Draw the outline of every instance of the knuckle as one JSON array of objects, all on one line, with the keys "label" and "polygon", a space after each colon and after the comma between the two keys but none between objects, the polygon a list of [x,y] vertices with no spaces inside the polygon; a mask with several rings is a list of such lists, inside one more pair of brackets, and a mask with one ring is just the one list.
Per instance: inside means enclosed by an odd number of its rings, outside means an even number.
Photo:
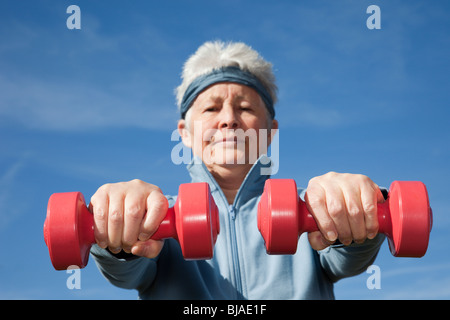
[{"label": "knuckle", "polygon": [[141,212],[142,210],[140,205],[136,203],[130,205],[126,208],[125,213],[126,218],[134,220],[139,220],[141,216]]},{"label": "knuckle", "polygon": [[319,181],[320,179],[320,177],[314,177],[309,180],[309,185],[313,184]]},{"label": "knuckle", "polygon": [[314,208],[317,207],[324,205],[324,199],[315,192],[313,190],[309,189],[306,194],[306,197],[308,202],[310,206]]},{"label": "knuckle", "polygon": [[94,210],[94,218],[97,220],[102,221],[106,220],[107,216],[106,210],[102,207],[96,207]]},{"label": "knuckle", "polygon": [[363,206],[365,212],[370,214],[375,213],[376,213],[377,209],[377,208],[376,204],[372,203],[364,203]]},{"label": "knuckle", "polygon": [[94,205],[101,202],[101,200],[106,198],[106,194],[102,185],[102,187],[99,188],[91,198],[90,201],[91,204]]},{"label": "knuckle", "polygon": [[308,188],[318,185],[319,185],[326,181],[331,180],[334,178],[335,174],[334,172],[328,172],[328,173],[318,176],[316,176],[310,179],[308,184]]},{"label": "knuckle", "polygon": [[358,175],[357,176],[358,180],[360,185],[365,185],[369,187],[369,188],[374,190],[374,191],[379,188],[377,186],[368,176],[360,174]]},{"label": "knuckle", "polygon": [[342,214],[344,210],[344,206],[343,205],[340,201],[334,200],[330,200],[327,205],[329,215],[333,218],[337,218],[338,217]]},{"label": "knuckle", "polygon": [[315,198],[313,198],[309,200],[309,204],[312,209],[314,210],[323,206],[324,204],[322,200]]},{"label": "knuckle", "polygon": [[93,204],[97,203],[99,195],[98,196],[98,191],[93,195],[91,196],[90,200],[90,204],[95,205]]},{"label": "knuckle", "polygon": [[113,185],[114,184],[108,183],[106,184],[105,184],[99,187],[99,189],[97,191],[98,195],[99,194],[105,195],[108,194],[111,189]]},{"label": "knuckle", "polygon": [[347,210],[350,217],[355,218],[361,215],[362,211],[358,205],[354,204],[350,204]]},{"label": "knuckle", "polygon": [[117,209],[113,209],[109,214],[109,221],[112,223],[119,223],[123,221],[123,217],[121,211]]},{"label": "knuckle", "polygon": [[360,182],[364,182],[368,180],[368,177],[362,174],[356,174],[351,173],[347,174],[346,173],[345,177],[354,181]]},{"label": "knuckle", "polygon": [[372,181],[368,176],[360,174],[358,174],[356,175],[361,182],[368,183],[372,183]]},{"label": "knuckle", "polygon": [[163,197],[165,198],[162,191],[158,186],[152,185],[152,189],[151,193],[153,193],[158,196]]},{"label": "knuckle", "polygon": [[322,182],[329,183],[336,183],[340,181],[340,179],[341,179],[347,175],[345,174],[339,173],[332,171],[329,172],[320,177]]},{"label": "knuckle", "polygon": [[311,178],[308,183],[307,189],[309,192],[313,192],[315,193],[320,192],[322,181],[323,183],[324,177],[325,176],[318,176]]},{"label": "knuckle", "polygon": [[158,194],[155,199],[151,202],[151,205],[154,211],[163,212],[167,211],[168,206],[168,202],[166,198],[162,194]]},{"label": "knuckle", "polygon": [[337,172],[331,171],[323,175],[324,179],[325,177],[328,178],[335,178],[338,174]]},{"label": "knuckle", "polygon": [[141,185],[145,184],[145,182],[139,179],[134,179],[130,181],[127,183],[134,185]]}]

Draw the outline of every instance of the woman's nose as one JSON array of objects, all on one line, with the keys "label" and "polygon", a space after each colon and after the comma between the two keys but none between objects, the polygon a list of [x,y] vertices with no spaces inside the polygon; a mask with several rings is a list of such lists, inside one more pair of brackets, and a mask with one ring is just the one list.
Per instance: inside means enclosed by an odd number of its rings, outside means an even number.
[{"label": "woman's nose", "polygon": [[236,114],[235,110],[231,107],[223,107],[220,116],[219,114],[220,118],[219,128],[222,129],[226,128],[229,129],[235,129],[239,127],[239,121]]}]

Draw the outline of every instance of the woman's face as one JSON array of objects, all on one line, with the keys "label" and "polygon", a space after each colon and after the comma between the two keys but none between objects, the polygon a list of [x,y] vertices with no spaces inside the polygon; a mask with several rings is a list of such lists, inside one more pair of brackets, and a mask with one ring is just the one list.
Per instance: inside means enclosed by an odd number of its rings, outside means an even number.
[{"label": "woman's face", "polygon": [[194,156],[200,157],[207,166],[215,165],[228,166],[243,165],[241,164],[252,165],[260,155],[266,153],[274,132],[278,127],[277,120],[271,120],[263,101],[257,92],[253,89],[244,85],[233,83],[219,83],[210,87],[197,96],[185,119],[179,121],[178,128],[184,144],[192,149]]}]

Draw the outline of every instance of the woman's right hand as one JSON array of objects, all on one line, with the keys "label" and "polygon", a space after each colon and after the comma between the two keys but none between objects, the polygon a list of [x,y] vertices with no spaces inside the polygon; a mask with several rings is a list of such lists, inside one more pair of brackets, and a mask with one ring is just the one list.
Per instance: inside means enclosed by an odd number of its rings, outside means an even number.
[{"label": "woman's right hand", "polygon": [[102,248],[108,248],[112,253],[116,254],[123,250],[128,253],[149,258],[154,258],[159,254],[163,246],[163,240],[152,240],[150,238],[155,232],[166,215],[168,207],[168,202],[160,189],[156,186],[136,179],[128,182],[122,182],[102,185],[92,197],[89,206],[94,218],[94,233],[97,244]]}]

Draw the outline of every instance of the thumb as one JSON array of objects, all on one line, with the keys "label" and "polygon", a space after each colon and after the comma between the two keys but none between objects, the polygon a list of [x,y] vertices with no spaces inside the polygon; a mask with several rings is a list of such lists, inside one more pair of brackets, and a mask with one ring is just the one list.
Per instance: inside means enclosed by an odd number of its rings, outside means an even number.
[{"label": "thumb", "polygon": [[314,231],[316,232],[312,232],[308,233],[308,239],[312,248],[317,251],[323,250],[324,249],[331,245],[333,243],[329,243],[322,235],[320,231]]},{"label": "thumb", "polygon": [[134,255],[149,258],[153,258],[157,257],[160,253],[162,249],[164,244],[164,240],[158,240],[148,239],[150,240],[142,241],[138,240],[132,247],[130,252]]}]

